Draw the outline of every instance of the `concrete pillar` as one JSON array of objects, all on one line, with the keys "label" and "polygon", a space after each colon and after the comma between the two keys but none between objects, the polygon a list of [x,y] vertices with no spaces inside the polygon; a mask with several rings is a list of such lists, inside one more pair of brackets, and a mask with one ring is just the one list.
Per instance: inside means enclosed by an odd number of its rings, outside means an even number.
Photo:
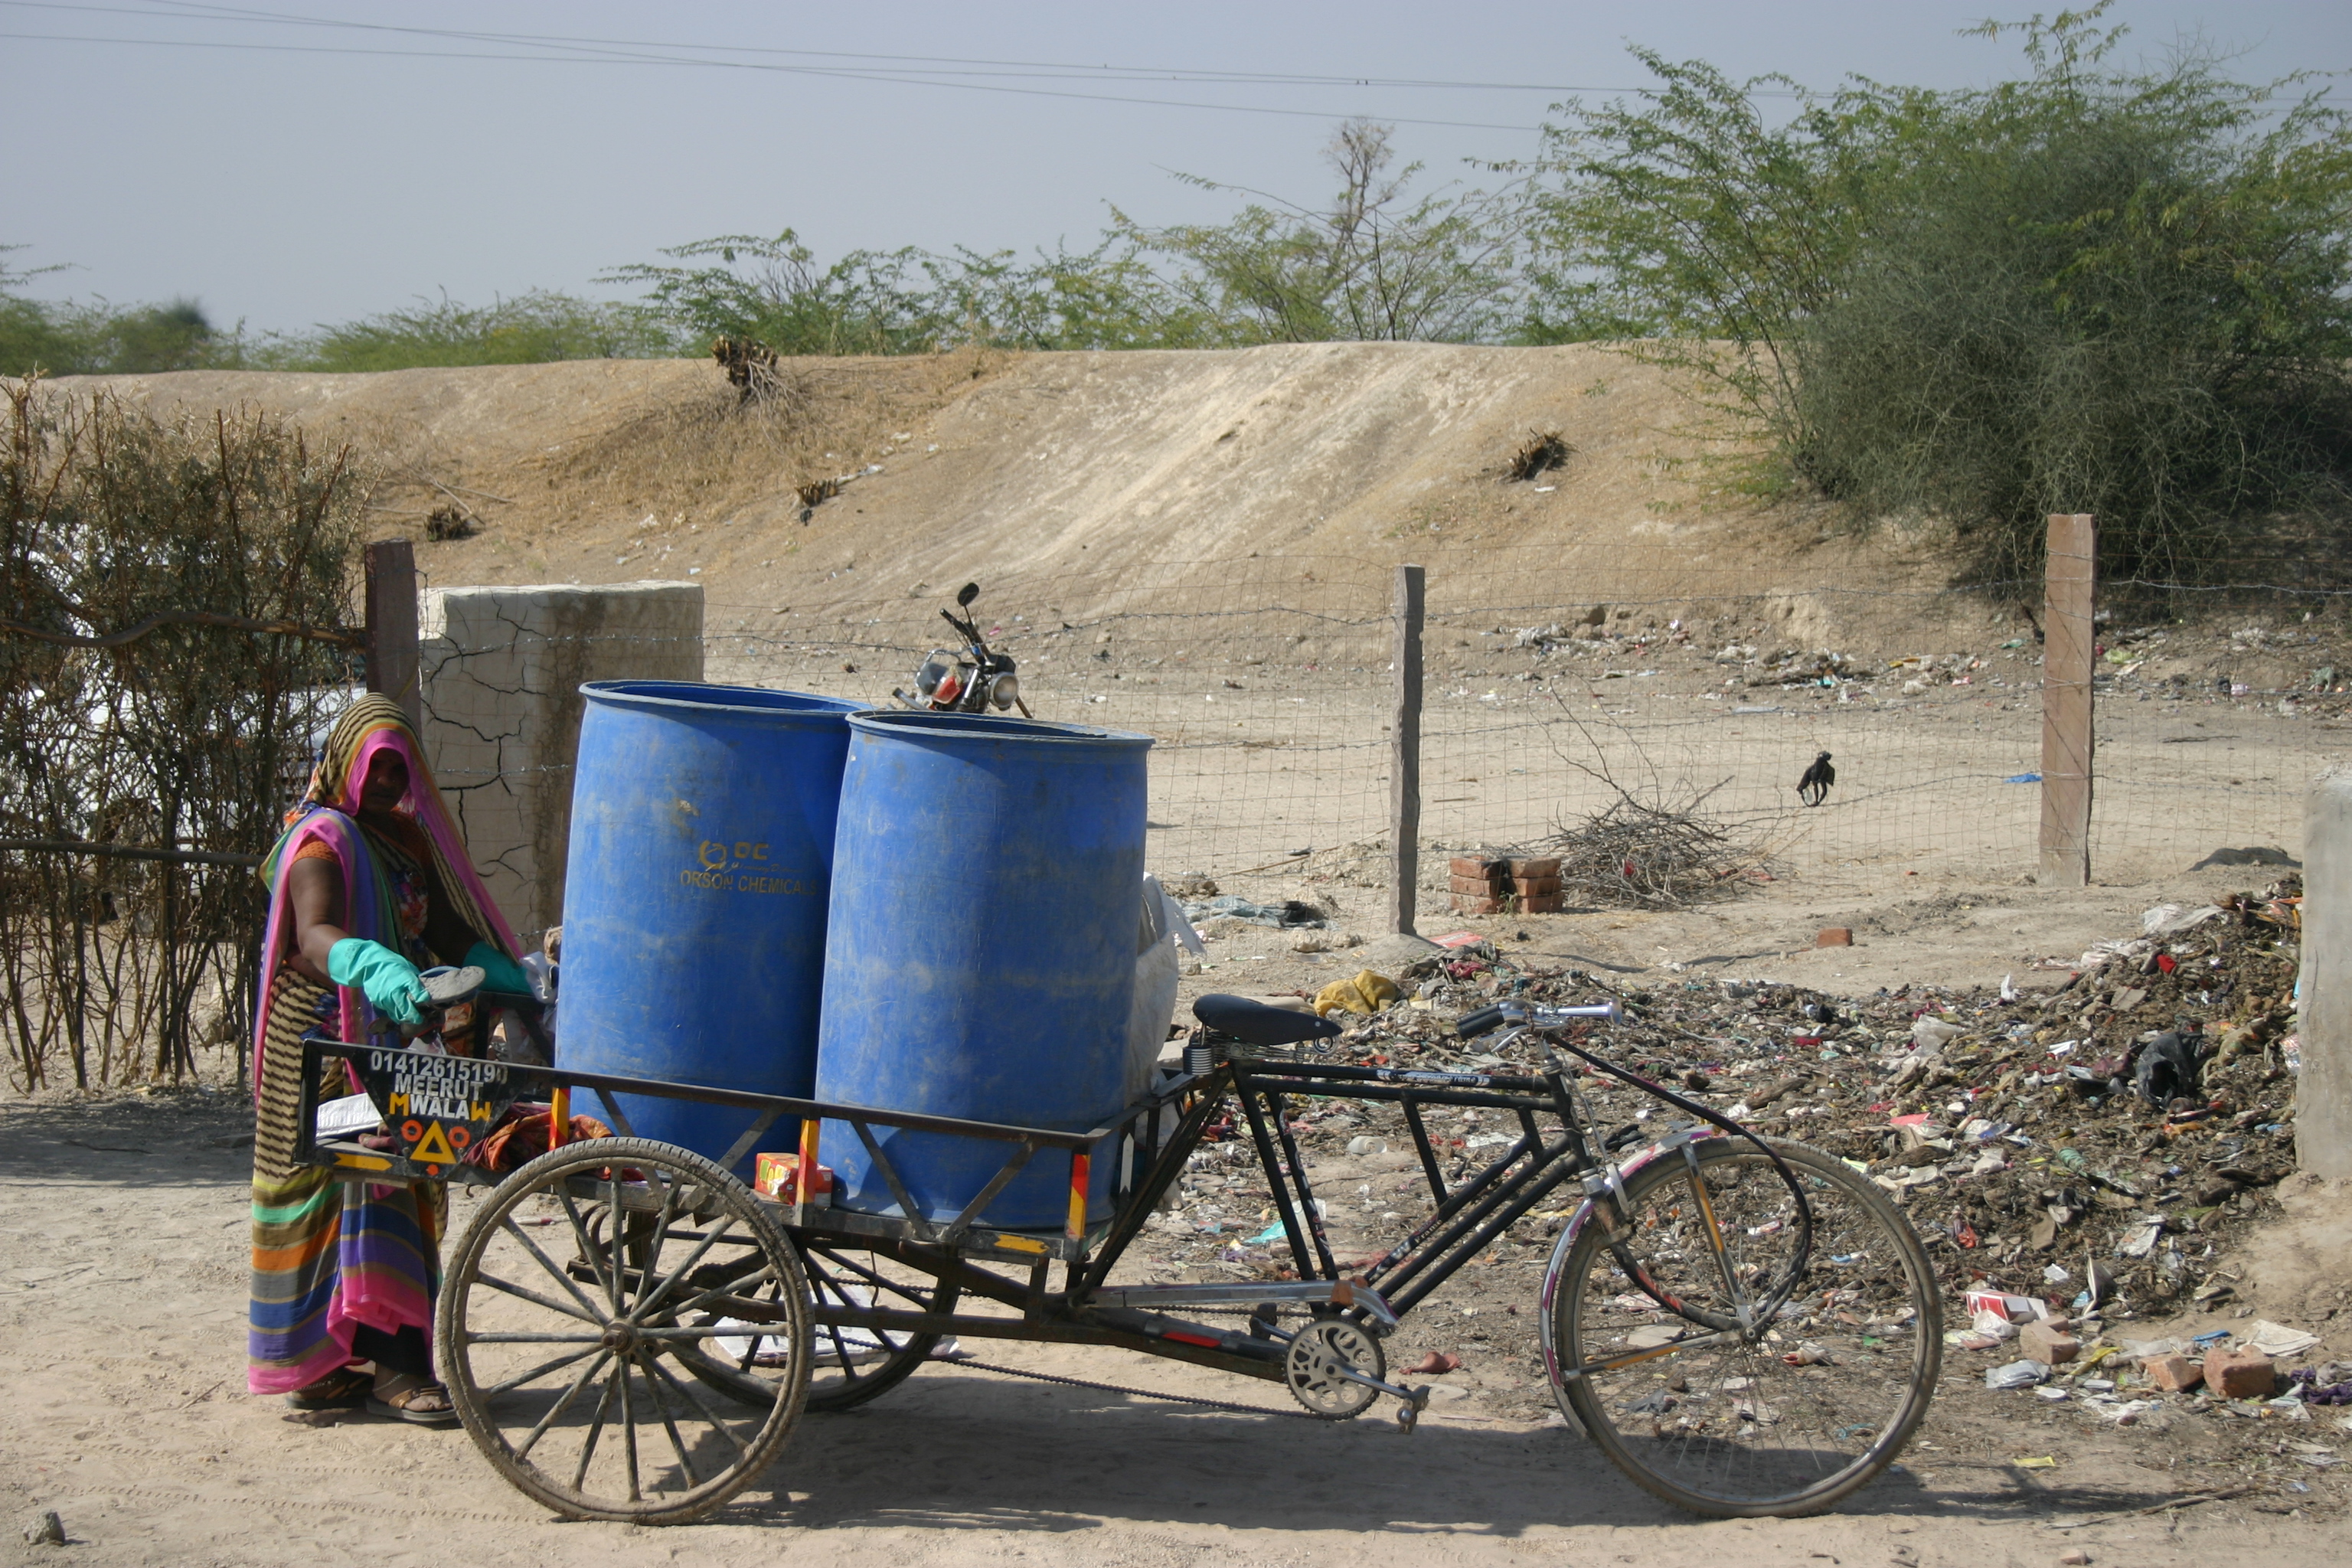
[{"label": "concrete pillar", "polygon": [[583,703],[577,689],[585,681],[625,679],[703,679],[703,595],[698,584],[642,582],[598,586],[457,587],[428,590],[418,605],[425,742],[440,789],[452,808],[474,864],[519,937],[529,943],[561,918],[571,795]]},{"label": "concrete pillar", "polygon": [[2300,1168],[2331,1178],[2352,1176],[2352,771],[2326,773],[2315,784],[2309,800],[2305,844],[2305,896],[2301,938],[2300,1076],[2296,1086],[2295,1129]]}]

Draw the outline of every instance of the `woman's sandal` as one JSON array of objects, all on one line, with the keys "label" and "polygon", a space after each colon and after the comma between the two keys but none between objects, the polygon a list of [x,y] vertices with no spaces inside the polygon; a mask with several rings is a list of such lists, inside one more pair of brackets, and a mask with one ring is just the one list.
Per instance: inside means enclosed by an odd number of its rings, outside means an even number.
[{"label": "woman's sandal", "polygon": [[296,1410],[310,1411],[359,1409],[368,1403],[373,1381],[368,1373],[345,1366],[285,1395],[285,1403]]},{"label": "woman's sandal", "polygon": [[376,1415],[418,1425],[442,1426],[456,1424],[459,1418],[444,1386],[434,1384],[425,1384],[386,1396],[369,1395],[364,1402],[368,1411]]}]

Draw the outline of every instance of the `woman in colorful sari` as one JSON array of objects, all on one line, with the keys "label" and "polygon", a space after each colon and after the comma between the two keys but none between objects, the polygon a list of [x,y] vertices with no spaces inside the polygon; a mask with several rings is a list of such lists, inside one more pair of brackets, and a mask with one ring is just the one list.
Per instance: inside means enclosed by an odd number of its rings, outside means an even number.
[{"label": "woman in colorful sari", "polygon": [[454,1410],[433,1372],[430,1346],[446,1193],[436,1184],[342,1183],[322,1169],[291,1165],[304,1037],[366,1042],[372,1019],[416,1024],[426,995],[418,971],[437,963],[479,965],[493,989],[528,991],[514,937],[474,872],[402,709],[373,693],[348,707],[333,723],[308,789],[260,871],[269,891],[253,1078],[257,1091],[248,1385],[253,1393],[285,1394],[297,1408],[366,1408],[380,1415],[434,1426],[454,1421]]}]

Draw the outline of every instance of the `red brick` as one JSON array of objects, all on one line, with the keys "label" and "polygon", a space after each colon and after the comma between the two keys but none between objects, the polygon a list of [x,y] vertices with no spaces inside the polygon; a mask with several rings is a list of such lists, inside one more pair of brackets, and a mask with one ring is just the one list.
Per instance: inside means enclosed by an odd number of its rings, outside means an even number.
[{"label": "red brick", "polygon": [[2080,1353],[2080,1341],[2049,1322],[2034,1321],[2024,1325],[2020,1331],[2018,1343],[2021,1352],[2027,1358],[2045,1364],[2057,1365],[2071,1362]]},{"label": "red brick", "polygon": [[1504,912],[1502,900],[1496,898],[1457,894],[1453,895],[1452,902],[1454,911],[1466,914],[1485,915]]},{"label": "red brick", "polygon": [[1850,928],[1827,927],[1821,930],[1816,938],[1816,948],[1852,946],[1853,942],[1853,933]]},{"label": "red brick", "polygon": [[2167,1392],[2184,1392],[2194,1387],[2201,1381],[2202,1373],[2184,1355],[2173,1353],[2147,1358],[2139,1364],[2155,1389]]},{"label": "red brick", "polygon": [[2269,1398],[2276,1391],[2277,1378],[2274,1365],[2270,1357],[2257,1350],[2248,1347],[2208,1352],[2204,1360],[2202,1378],[2210,1392],[2231,1399]]},{"label": "red brick", "polygon": [[1532,914],[1537,913],[1560,912],[1564,908],[1564,896],[1557,890],[1549,893],[1526,896],[1521,899],[1519,904],[1520,912]]},{"label": "red brick", "polygon": [[1448,862],[1452,876],[1495,883],[1503,880],[1508,874],[1508,861],[1490,860],[1471,857],[1454,857]]}]

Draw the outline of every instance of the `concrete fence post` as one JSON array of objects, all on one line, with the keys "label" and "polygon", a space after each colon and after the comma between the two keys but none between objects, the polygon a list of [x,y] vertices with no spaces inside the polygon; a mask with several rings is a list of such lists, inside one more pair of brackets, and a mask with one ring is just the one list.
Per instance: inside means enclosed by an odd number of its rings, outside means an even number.
[{"label": "concrete fence post", "polygon": [[2300,1168],[2331,1178],[2352,1176],[2352,770],[2324,774],[2313,786],[2307,806],[2298,1022],[2302,1061],[2295,1096],[2295,1135]]},{"label": "concrete fence post", "polygon": [[1396,568],[1393,605],[1393,698],[1391,725],[1391,778],[1392,902],[1390,927],[1391,933],[1415,935],[1421,806],[1419,775],[1423,673],[1423,636],[1425,605],[1425,571],[1420,564],[1402,564]]},{"label": "concrete fence post", "polygon": [[364,549],[364,682],[367,689],[391,697],[406,713],[412,728],[421,731],[421,700],[418,656],[419,600],[412,542],[405,539],[370,542]]},{"label": "concrete fence post", "polygon": [[2095,518],[2089,514],[2057,514],[2048,518],[2045,583],[2039,880],[2045,886],[2088,886],[2093,784],[2095,555]]},{"label": "concrete fence post", "polygon": [[578,690],[583,682],[628,679],[702,680],[704,594],[699,584],[642,582],[600,586],[453,587],[428,591],[422,603],[424,739],[437,784],[456,816],[470,857],[518,937],[529,942],[561,921],[573,770],[584,703]]}]

